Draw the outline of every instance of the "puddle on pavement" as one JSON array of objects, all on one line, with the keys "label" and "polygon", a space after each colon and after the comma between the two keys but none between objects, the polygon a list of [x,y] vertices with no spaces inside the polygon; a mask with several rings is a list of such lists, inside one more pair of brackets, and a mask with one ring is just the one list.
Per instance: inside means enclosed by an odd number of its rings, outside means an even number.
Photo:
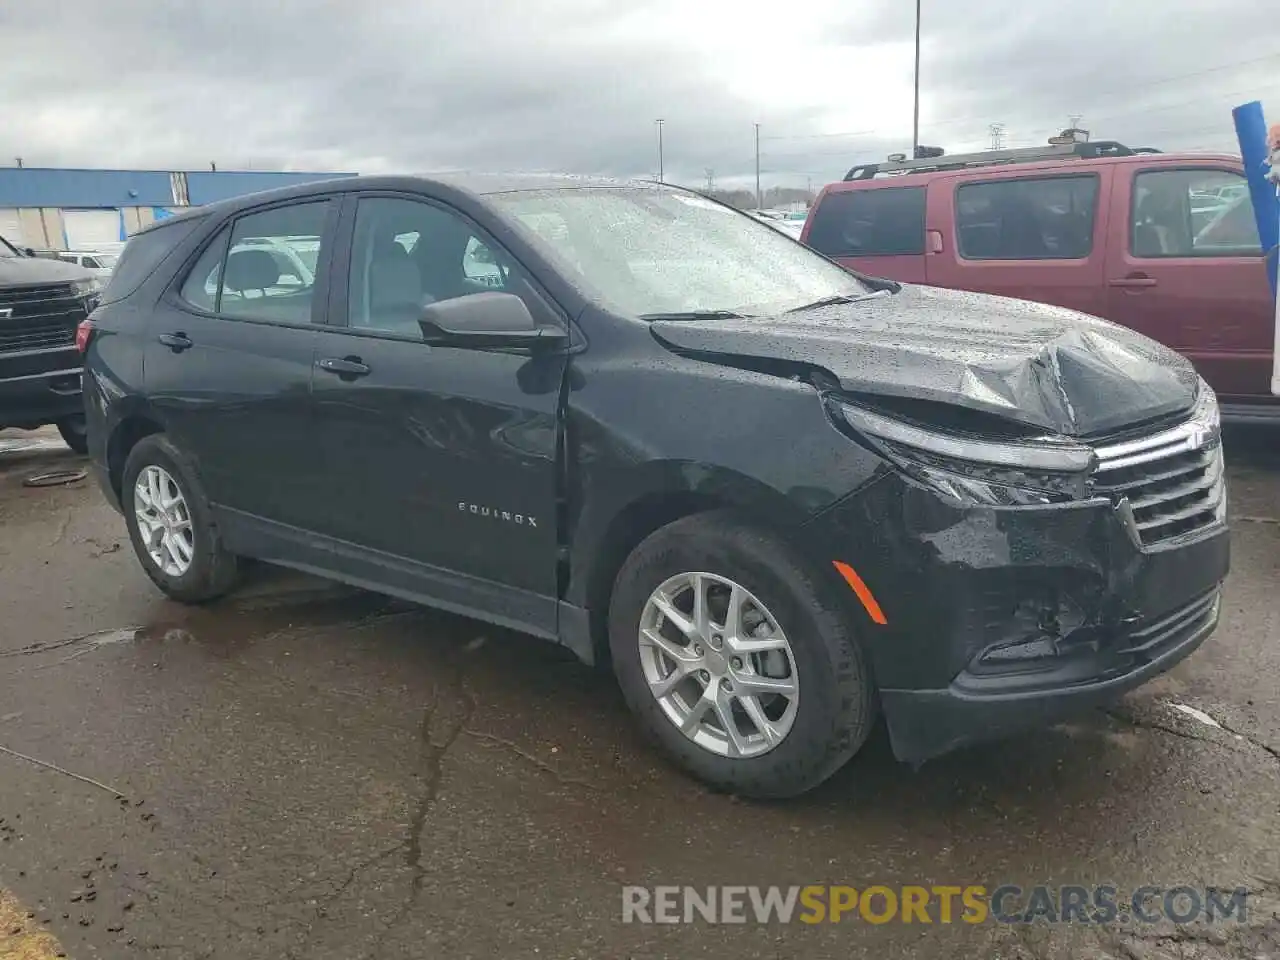
[{"label": "puddle on pavement", "polygon": [[40,657],[43,662],[34,669],[43,670],[75,661],[106,648],[126,644],[197,644],[221,656],[233,656],[250,645],[266,640],[287,630],[357,630],[389,617],[422,610],[415,605],[359,590],[340,588],[319,582],[287,585],[286,590],[259,590],[250,585],[246,597],[233,594],[219,604],[187,610],[179,619],[139,626],[113,628],[64,639],[32,643],[0,653],[0,660],[21,657]]}]

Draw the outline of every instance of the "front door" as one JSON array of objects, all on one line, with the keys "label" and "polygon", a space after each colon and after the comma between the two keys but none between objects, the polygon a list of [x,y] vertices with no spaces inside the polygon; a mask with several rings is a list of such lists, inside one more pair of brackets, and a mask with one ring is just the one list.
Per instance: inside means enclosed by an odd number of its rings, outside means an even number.
[{"label": "front door", "polygon": [[[316,325],[323,320],[327,300],[318,265],[336,225],[337,200],[310,200],[242,215],[212,237],[178,289],[162,298],[145,352],[145,384],[173,442],[194,460],[211,500],[221,508],[295,527],[308,527],[317,508],[308,429],[312,412],[310,393]],[[300,244],[308,238],[312,252],[301,254],[289,244]]]},{"label": "front door", "polygon": [[1245,178],[1240,172],[1224,168],[1200,166],[1127,170],[1117,178],[1116,216],[1108,245],[1106,318],[1134,329],[1185,354],[1223,399],[1269,400],[1274,309]]},{"label": "front door", "polygon": [[537,317],[557,321],[548,303],[502,250],[475,225],[450,208],[403,196],[367,195],[348,201],[340,249],[349,250],[349,271],[334,270],[333,311],[346,321],[319,332],[313,390],[323,480],[332,487],[334,507],[320,532],[368,551],[362,562],[381,562],[422,578],[419,589],[466,608],[488,584],[515,590],[530,601],[518,618],[554,629],[554,598],[556,594],[558,403],[566,356],[511,349],[464,349],[425,344],[417,322],[425,303],[485,291],[506,290],[523,296]]}]

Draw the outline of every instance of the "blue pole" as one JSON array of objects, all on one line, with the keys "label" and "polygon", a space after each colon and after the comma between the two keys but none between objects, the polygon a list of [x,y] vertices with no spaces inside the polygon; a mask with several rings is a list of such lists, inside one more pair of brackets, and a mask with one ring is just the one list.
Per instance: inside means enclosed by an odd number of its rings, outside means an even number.
[{"label": "blue pole", "polygon": [[1267,179],[1269,167],[1269,154],[1266,125],[1261,102],[1254,101],[1236,107],[1232,113],[1263,251],[1266,256],[1266,266],[1273,297],[1277,292],[1277,245],[1280,241],[1280,202],[1277,198],[1276,186]]}]

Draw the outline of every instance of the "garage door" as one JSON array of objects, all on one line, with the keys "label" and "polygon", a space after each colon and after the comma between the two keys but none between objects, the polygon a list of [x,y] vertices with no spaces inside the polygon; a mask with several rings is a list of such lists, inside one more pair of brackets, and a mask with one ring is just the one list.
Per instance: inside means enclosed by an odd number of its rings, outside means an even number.
[{"label": "garage door", "polygon": [[104,243],[118,243],[121,238],[121,213],[117,210],[64,210],[62,216],[68,250],[94,250]]},{"label": "garage door", "polygon": [[19,248],[24,245],[24,240],[20,226],[18,211],[14,209],[0,209],[0,236]]}]

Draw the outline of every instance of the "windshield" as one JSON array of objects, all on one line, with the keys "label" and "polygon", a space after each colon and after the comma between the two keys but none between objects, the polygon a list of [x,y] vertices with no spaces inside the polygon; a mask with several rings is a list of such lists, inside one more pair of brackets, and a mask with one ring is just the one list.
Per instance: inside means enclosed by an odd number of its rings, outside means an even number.
[{"label": "windshield", "polygon": [[112,254],[98,254],[97,259],[101,267],[107,269],[113,269],[118,261],[118,258]]},{"label": "windshield", "polygon": [[639,186],[518,192],[491,195],[488,199],[518,222],[557,262],[620,313],[647,318],[678,314],[730,312],[745,315],[773,315],[830,298],[865,296],[869,291],[857,278],[766,224],[700,196],[673,188]]}]

